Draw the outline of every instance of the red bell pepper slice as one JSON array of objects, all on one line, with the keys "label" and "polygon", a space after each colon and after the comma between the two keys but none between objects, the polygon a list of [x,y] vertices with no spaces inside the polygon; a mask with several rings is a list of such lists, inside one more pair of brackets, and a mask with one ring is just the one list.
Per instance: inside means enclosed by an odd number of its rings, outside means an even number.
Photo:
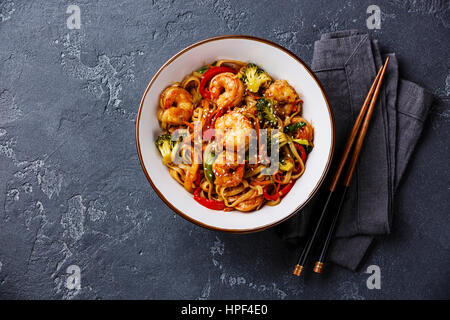
[{"label": "red bell pepper slice", "polygon": [[267,189],[267,185],[266,187],[264,187],[263,191],[263,195],[266,200],[271,201],[275,201],[280,197],[279,192],[276,192],[276,193],[272,195],[268,193]]},{"label": "red bell pepper slice", "polygon": [[303,163],[305,163],[307,158],[307,156],[305,150],[303,146],[297,143],[295,143],[295,146],[297,150],[298,150],[300,154],[300,158],[302,159]]},{"label": "red bell pepper slice", "polygon": [[226,208],[226,207],[223,201],[212,200],[210,199],[204,198],[200,196],[201,189],[199,186],[194,192],[194,200],[195,200],[200,204],[210,209],[215,210],[222,210]]},{"label": "red bell pepper slice", "polygon": [[212,129],[214,128],[216,120],[224,114],[229,110],[229,107],[226,107],[219,109],[212,117],[206,125],[205,129],[203,133],[203,139],[206,140],[211,140],[211,139],[214,135],[214,131],[210,129]]},{"label": "red bell pepper slice", "polygon": [[238,72],[234,69],[229,67],[213,67],[209,69],[208,69],[203,75],[201,79],[199,90],[199,91],[203,98],[208,99],[210,99],[210,93],[208,89],[206,87],[207,83],[216,75],[221,73],[228,72],[236,73]]},{"label": "red bell pepper slice", "polygon": [[271,201],[275,201],[279,198],[286,195],[292,188],[295,182],[296,181],[291,181],[291,182],[285,185],[280,191],[276,192],[273,195],[269,194],[267,190],[268,186],[266,186],[263,190],[263,195],[265,199]]},{"label": "red bell pepper slice", "polygon": [[208,141],[212,141],[214,136],[215,136],[215,130],[211,128],[209,128],[209,125],[203,132],[203,140]]},{"label": "red bell pepper slice", "polygon": [[217,113],[213,116],[210,123],[210,127],[214,127],[215,125],[216,120],[227,112],[229,109],[228,107],[224,107],[220,109],[219,109]]},{"label": "red bell pepper slice", "polygon": [[292,181],[289,183],[279,191],[280,196],[285,196],[292,188],[295,182],[296,181]]}]

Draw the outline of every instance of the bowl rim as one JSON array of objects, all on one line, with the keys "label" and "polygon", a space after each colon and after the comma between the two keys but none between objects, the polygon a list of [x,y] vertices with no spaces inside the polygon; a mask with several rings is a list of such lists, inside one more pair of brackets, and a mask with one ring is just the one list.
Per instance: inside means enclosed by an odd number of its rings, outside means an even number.
[{"label": "bowl rim", "polygon": [[[161,66],[151,79],[148,84],[142,96],[139,106],[138,112],[136,116],[135,133],[137,152],[141,166],[148,181],[161,200],[172,210],[185,219],[197,225],[210,230],[219,231],[229,233],[236,233],[240,234],[251,233],[266,230],[287,220],[299,212],[313,197],[322,185],[330,168],[335,148],[335,121],[333,112],[330,106],[329,99],[322,85],[319,80],[306,63],[289,50],[276,43],[266,39],[248,35],[221,35],[219,36],[211,37],[194,43],[177,52]],[[326,103],[331,122],[331,142],[329,155],[325,169],[315,186],[308,196],[307,199],[288,215],[281,220],[258,227],[246,229],[226,229],[208,225],[200,221],[194,219],[171,204],[164,196],[155,185],[149,175],[142,156],[139,139],[139,127],[143,105],[148,92],[154,82],[162,71],[177,58],[186,52],[196,47],[209,42],[216,41],[226,39],[241,39],[255,41],[263,43],[281,50],[289,55],[302,65],[308,72],[319,87]]]}]

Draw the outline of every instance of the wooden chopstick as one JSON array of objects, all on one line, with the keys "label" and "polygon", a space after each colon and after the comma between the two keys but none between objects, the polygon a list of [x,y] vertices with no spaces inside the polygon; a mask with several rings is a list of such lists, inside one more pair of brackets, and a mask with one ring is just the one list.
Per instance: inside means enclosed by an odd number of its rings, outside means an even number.
[{"label": "wooden chopstick", "polygon": [[341,174],[343,170],[349,154],[351,149],[359,130],[370,103],[372,101],[372,97],[376,87],[379,82],[380,76],[383,70],[383,66],[378,72],[363,103],[363,105],[356,119],[351,132],[345,146],[335,173],[331,181],[329,188],[332,191],[334,191],[338,183]]},{"label": "wooden chopstick", "polygon": [[388,56],[383,67],[381,70],[381,74],[368,110],[360,133],[356,142],[354,151],[350,160],[346,174],[344,176],[344,183],[343,181],[344,186],[348,187],[350,183],[362,147],[369,125],[373,112],[380,90],[387,66],[389,62],[390,58]]},{"label": "wooden chopstick", "polygon": [[370,122],[376,102],[377,98],[378,97],[387,66],[389,62],[389,58],[388,56],[385,63],[381,70],[381,74],[372,98],[360,132],[357,140],[345,174],[342,182],[343,186],[343,190],[340,196],[339,203],[337,209],[334,213],[333,218],[323,245],[319,258],[316,262],[313,271],[317,273],[322,273],[324,264],[330,243],[334,234],[335,229],[342,207],[345,197],[353,175],[362,147]]},{"label": "wooden chopstick", "polygon": [[365,99],[362,107],[355,122],[334,175],[329,186],[329,192],[322,210],[314,230],[311,236],[308,240],[300,255],[293,271],[293,275],[300,276],[311,249],[316,240],[327,212],[331,200],[345,165],[351,149],[355,140],[362,122],[364,118],[363,128],[358,138],[354,152],[353,152],[348,171],[346,172],[345,179],[346,186],[340,201],[338,210],[333,218],[334,223],[328,232],[326,241],[322,250],[321,257],[323,252],[323,257],[316,262],[317,269],[315,266],[314,271],[321,273],[323,266],[323,261],[329,245],[345,194],[346,189],[350,183],[356,164],[367,130],[379,92],[389,59],[388,57],[383,67],[379,71],[373,82]]}]

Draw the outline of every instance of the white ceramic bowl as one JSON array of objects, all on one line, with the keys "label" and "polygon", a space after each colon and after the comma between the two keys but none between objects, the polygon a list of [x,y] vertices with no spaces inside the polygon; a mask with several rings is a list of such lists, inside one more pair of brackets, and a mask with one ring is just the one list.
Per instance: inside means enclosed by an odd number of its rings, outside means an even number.
[{"label": "white ceramic bowl", "polygon": [[[151,80],[144,93],[140,104],[136,122],[136,142],[141,165],[152,187],[167,205],[183,217],[201,226],[216,230],[235,232],[251,232],[265,229],[289,218],[309,201],[322,183],[329,168],[334,148],[334,119],[325,93],[318,80],[304,62],[285,48],[266,40],[248,36],[237,36],[233,35],[210,38],[194,44],[181,51],[168,60],[158,71]],[[308,158],[304,175],[296,182],[292,190],[284,197],[279,205],[273,207],[263,206],[260,210],[250,213],[214,211],[198,204],[189,193],[170,176],[154,143],[155,139],[161,132],[157,118],[160,94],[167,86],[176,81],[181,81],[183,77],[207,63],[224,58],[257,63],[276,79],[285,79],[293,86],[303,99],[303,117],[311,122],[315,128],[314,147]]]}]

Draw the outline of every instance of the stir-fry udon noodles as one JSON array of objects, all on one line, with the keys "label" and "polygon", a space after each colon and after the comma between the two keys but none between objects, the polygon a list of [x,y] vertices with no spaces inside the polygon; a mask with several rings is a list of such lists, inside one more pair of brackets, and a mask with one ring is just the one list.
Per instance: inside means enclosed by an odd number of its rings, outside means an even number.
[{"label": "stir-fry udon noodles", "polygon": [[274,79],[258,65],[230,60],[220,60],[207,65],[167,88],[161,93],[158,117],[163,132],[156,140],[156,145],[171,176],[190,192],[198,203],[210,209],[227,211],[236,210],[247,212],[260,209],[264,205],[274,206],[278,204],[303,174],[308,155],[313,148],[314,128],[301,116],[303,101],[297,92],[286,80]]}]

